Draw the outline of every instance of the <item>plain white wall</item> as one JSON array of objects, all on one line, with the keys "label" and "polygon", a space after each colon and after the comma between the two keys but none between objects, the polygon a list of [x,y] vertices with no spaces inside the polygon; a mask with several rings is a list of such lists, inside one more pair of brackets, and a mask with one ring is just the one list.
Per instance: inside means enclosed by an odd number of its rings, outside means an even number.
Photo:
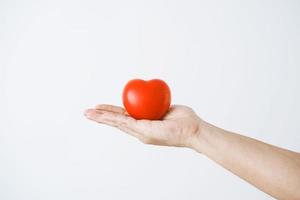
[{"label": "plain white wall", "polygon": [[295,0],[278,1],[264,0],[243,1],[153,0],[145,1],[131,0],[127,1],[65,0],[43,1],[37,0],[21,1],[0,0],[0,200],[74,199],[143,199],[147,200],[160,199],[193,199],[272,199],[266,195],[196,152],[181,148],[158,147],[144,144],[116,129],[92,123],[84,118],[82,112],[98,103],[109,103],[121,105],[121,94],[124,84],[131,78],[161,78],[167,81],[172,89],[173,103],[190,105],[204,119],[218,126],[292,150],[300,151],[300,80],[300,2]]}]

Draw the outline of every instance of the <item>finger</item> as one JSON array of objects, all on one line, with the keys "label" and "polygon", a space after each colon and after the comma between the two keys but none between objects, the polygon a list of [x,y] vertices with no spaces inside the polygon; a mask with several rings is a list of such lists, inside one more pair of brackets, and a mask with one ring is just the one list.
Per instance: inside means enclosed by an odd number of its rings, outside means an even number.
[{"label": "finger", "polygon": [[138,134],[143,137],[148,130],[151,129],[150,123],[151,125],[151,121],[147,120],[137,120],[129,116],[123,114],[111,112],[103,112],[102,117],[103,120],[104,118],[104,121],[113,122],[111,123],[117,124],[118,127],[123,127],[127,129],[129,129]]},{"label": "finger", "polygon": [[122,107],[108,104],[100,104],[96,106],[95,105],[95,109],[99,110],[103,110],[113,112],[115,112],[128,115],[127,111],[123,108]]},{"label": "finger", "polygon": [[119,125],[114,122],[108,120],[102,119],[104,118],[99,118],[95,120],[96,116],[91,116],[93,115],[88,114],[88,118],[99,123],[105,124],[110,126],[113,127],[117,128],[122,131],[128,134],[137,138],[140,138],[139,134],[135,132],[129,128],[125,127]]},{"label": "finger", "polygon": [[117,128],[126,133],[130,135],[135,137],[136,138],[140,140],[143,140],[144,137],[140,134],[134,131],[128,127],[124,126],[120,126],[122,127],[117,127]]},{"label": "finger", "polygon": [[114,112],[121,113],[121,114],[125,112],[125,109],[121,107],[107,104],[98,104],[100,105],[96,105],[95,108],[96,109],[100,110],[104,110]]},{"label": "finger", "polygon": [[[97,110],[98,109],[88,109],[85,113],[86,117],[94,121],[118,128],[123,131],[132,135],[138,138],[140,138],[142,134],[141,133],[136,131],[137,128],[136,127],[137,123],[136,120],[130,117],[123,114],[113,112]],[[135,127],[135,129],[132,128]]]}]

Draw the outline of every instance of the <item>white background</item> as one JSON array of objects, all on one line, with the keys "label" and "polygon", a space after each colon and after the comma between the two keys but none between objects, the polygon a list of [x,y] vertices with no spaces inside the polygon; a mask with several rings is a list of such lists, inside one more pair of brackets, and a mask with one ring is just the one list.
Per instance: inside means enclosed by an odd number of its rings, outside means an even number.
[{"label": "white background", "polygon": [[272,0],[234,1],[162,0],[136,1],[61,0],[51,1],[29,0],[0,0],[0,196],[0,200],[81,199],[129,199],[136,200],[171,199],[176,200],[221,199],[246,200],[271,198],[203,156],[189,149],[145,145],[118,130],[91,122],[84,118],[82,111],[99,103],[121,104],[121,95],[124,84],[131,78],[161,78],[168,82],[173,94],[173,103],[189,105],[205,120],[223,128],[265,141],[272,144],[300,152],[300,36],[300,2],[291,0],[280,1]]}]

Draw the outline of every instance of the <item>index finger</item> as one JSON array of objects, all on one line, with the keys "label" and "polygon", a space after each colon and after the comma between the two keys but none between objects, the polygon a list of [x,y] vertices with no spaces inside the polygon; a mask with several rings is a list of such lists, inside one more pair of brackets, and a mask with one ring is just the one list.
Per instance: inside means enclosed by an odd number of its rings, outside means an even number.
[{"label": "index finger", "polygon": [[95,108],[95,109],[100,110],[108,111],[113,112],[114,112],[122,114],[128,115],[127,111],[123,108],[122,107],[108,104],[98,104],[100,105],[96,105]]}]

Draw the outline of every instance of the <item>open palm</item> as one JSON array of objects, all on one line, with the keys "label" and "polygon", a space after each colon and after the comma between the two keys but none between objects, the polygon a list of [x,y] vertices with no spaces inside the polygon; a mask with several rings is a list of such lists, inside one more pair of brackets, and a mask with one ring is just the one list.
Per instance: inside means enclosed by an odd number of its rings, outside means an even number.
[{"label": "open palm", "polygon": [[200,119],[195,113],[192,109],[186,106],[179,105],[175,105],[171,106],[168,112],[162,120],[137,120],[129,116],[124,108],[112,105],[102,104],[97,106],[93,109],[88,109],[85,113],[86,117],[93,121],[115,127],[137,138],[143,142],[147,144],[163,145],[168,146],[181,146],[185,147],[190,146],[191,139],[195,137],[199,132],[199,125]]}]

